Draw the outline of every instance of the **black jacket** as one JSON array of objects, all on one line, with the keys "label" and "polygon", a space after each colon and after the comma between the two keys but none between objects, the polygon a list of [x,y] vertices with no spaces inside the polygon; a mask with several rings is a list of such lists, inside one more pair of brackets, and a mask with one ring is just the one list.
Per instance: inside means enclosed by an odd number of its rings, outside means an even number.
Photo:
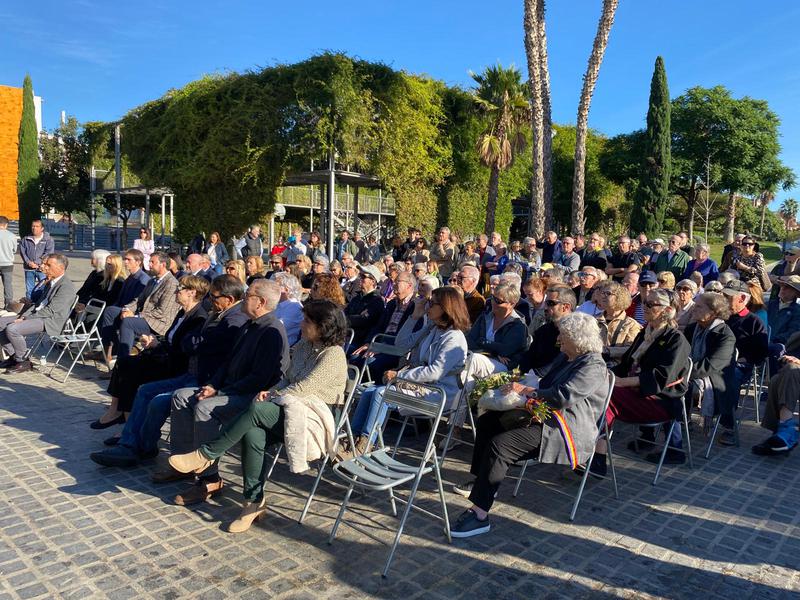
[{"label": "black jacket", "polygon": [[208,314],[202,304],[198,303],[187,315],[182,308],[175,319],[168,332],[172,331],[178,321],[183,318],[174,333],[170,342],[162,344],[165,348],[167,357],[169,371],[176,376],[184,373],[188,370],[189,356],[185,351],[183,342],[186,338],[199,333],[207,318]]},{"label": "black jacket", "polygon": [[77,293],[79,304],[87,304],[90,299],[96,297],[101,291],[101,286],[104,274],[103,271],[97,271],[95,270],[90,273]]},{"label": "black jacket", "polygon": [[[691,346],[677,328],[667,328],[652,344],[640,359],[639,387],[643,397],[656,396],[667,411],[675,417],[681,414],[681,402],[688,389],[688,381],[686,381],[686,372]],[[629,349],[623,356],[619,365],[612,370],[616,375],[622,377],[630,377],[633,364],[633,354],[643,341],[646,329],[642,329]]]},{"label": "black jacket", "polygon": [[555,323],[551,321],[548,321],[533,332],[532,342],[520,366],[520,371],[526,372],[532,369],[539,371],[551,365],[561,352],[559,344],[557,340],[559,331]]},{"label": "black jacket", "polygon": [[[368,342],[376,335],[385,333],[399,301],[395,298],[388,302],[382,313],[379,321],[370,331],[365,341]],[[413,313],[414,307],[413,297],[408,303],[397,326],[397,329],[390,335],[396,335],[409,316]]]},{"label": "black jacket", "polygon": [[378,323],[382,316],[384,309],[384,305],[382,297],[375,291],[365,294],[361,291],[349,302],[345,308],[345,314],[351,327],[354,331],[353,347],[357,348],[365,343],[370,332]]},{"label": "black jacket", "polygon": [[[724,324],[720,327],[707,332],[705,347],[705,356],[694,364],[691,379],[698,379],[708,378],[714,391],[715,403],[715,412],[719,414],[719,408],[724,405],[730,394],[738,394],[738,388],[734,389],[733,383],[734,379],[736,337],[728,326]],[[684,334],[690,345],[698,326],[697,323],[691,323],[684,329]]]},{"label": "black jacket", "polygon": [[739,362],[745,360],[751,364],[760,364],[768,355],[768,338],[766,329],[761,319],[749,311],[748,314],[743,317],[738,314],[732,314],[726,322],[736,338],[736,347],[739,352]]},{"label": "black jacket", "polygon": [[220,393],[226,395],[254,394],[260,391],[269,389],[279,382],[288,369],[289,359],[289,347],[285,330],[283,324],[270,312],[246,324],[228,356],[222,363],[208,383]]},{"label": "black jacket", "polygon": [[208,315],[201,329],[197,334],[184,337],[182,341],[183,350],[194,363],[194,371],[200,385],[204,385],[228,357],[236,340],[240,335],[242,327],[250,320],[241,310],[241,303],[227,310],[221,317],[216,313]]}]

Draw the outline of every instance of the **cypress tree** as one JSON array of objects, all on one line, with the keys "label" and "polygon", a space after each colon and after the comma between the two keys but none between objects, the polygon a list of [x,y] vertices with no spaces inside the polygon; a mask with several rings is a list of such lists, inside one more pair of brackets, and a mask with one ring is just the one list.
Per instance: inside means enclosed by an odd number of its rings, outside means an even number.
[{"label": "cypress tree", "polygon": [[35,116],[34,98],[31,77],[26,75],[23,87],[23,103],[19,134],[18,159],[18,181],[19,230],[22,237],[30,232],[31,222],[41,217],[41,203],[39,183],[39,174],[40,162],[38,148],[38,134]]},{"label": "cypress tree", "polygon": [[659,56],[656,60],[651,84],[645,141],[645,155],[642,162],[638,186],[634,198],[630,228],[634,235],[643,232],[652,237],[661,234],[666,210],[669,202],[669,187],[671,168],[671,137],[670,124],[671,106],[666,74],[663,59]]}]

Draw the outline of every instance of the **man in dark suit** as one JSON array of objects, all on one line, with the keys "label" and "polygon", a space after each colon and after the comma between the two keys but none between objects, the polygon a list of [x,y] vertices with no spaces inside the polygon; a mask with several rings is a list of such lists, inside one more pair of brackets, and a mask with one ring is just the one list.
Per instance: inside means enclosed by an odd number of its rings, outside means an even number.
[{"label": "man in dark suit", "polygon": [[25,336],[37,334],[44,332],[50,336],[59,335],[71,312],[76,295],[76,287],[65,274],[68,264],[67,256],[59,254],[50,254],[45,261],[46,266],[44,270],[48,281],[38,303],[30,305],[17,316],[0,318],[0,341],[10,358],[0,364],[0,368],[7,368],[6,373],[19,373],[32,370],[32,365],[26,356],[27,350]]},{"label": "man in dark suit", "polygon": [[[258,279],[249,288],[244,298],[242,310],[250,319],[237,340],[227,359],[223,362],[209,381],[199,389],[192,387],[178,389],[172,397],[170,450],[172,454],[188,453],[217,437],[225,424],[234,419],[249,406],[257,392],[270,389],[279,382],[288,369],[289,359],[289,347],[284,327],[273,313],[280,300],[280,286],[272,280]],[[188,505],[202,502],[221,491],[223,486],[216,463],[200,474],[197,484],[175,497],[175,504]]]},{"label": "man in dark suit", "polygon": [[350,325],[354,331],[353,348],[358,348],[366,342],[370,331],[379,323],[384,310],[383,299],[377,291],[377,282],[380,277],[380,273],[376,267],[371,265],[363,266],[359,266],[360,274],[360,290],[356,295],[347,305],[344,311]]},{"label": "man in dark suit", "polygon": [[[213,311],[207,318],[198,335],[193,333],[183,338],[180,343],[182,353],[188,357],[188,364],[181,374],[174,377],[140,385],[134,398],[132,411],[128,416],[121,436],[116,446],[102,452],[93,453],[90,457],[95,462],[104,466],[131,467],[137,466],[140,460],[156,454],[162,426],[170,414],[173,393],[178,389],[191,387],[196,389],[208,382],[222,362],[226,360],[242,328],[250,319],[241,311],[244,285],[235,276],[223,275],[213,281],[209,293]],[[153,482],[162,483],[186,478],[185,474],[179,474],[170,468],[156,471],[153,475]]]},{"label": "man in dark suit", "polygon": [[[126,305],[137,300],[145,289],[151,278],[146,271],[142,268],[144,259],[143,254],[138,249],[132,249],[125,252],[123,260],[128,275],[123,284],[119,297],[113,306],[107,306],[102,316],[99,327],[104,348],[109,348],[115,334],[117,322]],[[102,353],[98,353],[91,358],[103,360],[109,358]]]}]

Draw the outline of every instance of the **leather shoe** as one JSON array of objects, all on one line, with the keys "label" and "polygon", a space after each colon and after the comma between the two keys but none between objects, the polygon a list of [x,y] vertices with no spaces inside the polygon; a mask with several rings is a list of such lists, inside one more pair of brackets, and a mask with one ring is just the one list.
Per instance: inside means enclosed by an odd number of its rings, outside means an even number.
[{"label": "leather shoe", "polygon": [[15,365],[11,367],[6,370],[6,374],[12,374],[28,372],[33,370],[32,363],[28,360],[23,361],[15,363]]},{"label": "leather shoe", "polygon": [[117,417],[111,420],[112,421],[102,422],[100,419],[96,420],[90,424],[90,428],[96,430],[100,430],[108,428],[118,424],[122,424],[125,423],[125,418],[123,413],[120,413]]},{"label": "leather shoe", "polygon": [[89,455],[92,461],[103,466],[126,468],[138,466],[139,460],[133,449],[125,446],[117,446],[100,452],[95,452]]},{"label": "leather shoe", "polygon": [[167,466],[157,470],[152,473],[151,478],[152,482],[157,483],[168,483],[176,481],[181,481],[189,479],[194,479],[195,475],[192,473],[180,473],[168,465]]},{"label": "leather shoe", "polygon": [[107,438],[103,441],[103,444],[110,447],[117,446],[121,438],[119,435],[117,435]]},{"label": "leather shoe", "polygon": [[258,502],[247,502],[243,505],[243,509],[238,518],[230,523],[226,530],[231,533],[241,533],[247,531],[253,523],[262,518],[266,513],[265,498]]},{"label": "leather shoe", "polygon": [[215,462],[209,459],[198,450],[188,453],[169,456],[169,465],[178,472],[185,473],[202,473]]},{"label": "leather shoe", "polygon": [[16,365],[16,360],[13,355],[9,357],[1,362],[0,363],[0,368],[5,369],[11,368],[12,367]]},{"label": "leather shoe", "polygon": [[222,491],[223,487],[223,482],[220,478],[217,482],[208,482],[201,480],[197,481],[193,486],[175,497],[174,501],[176,505],[184,506],[188,506],[201,503],[216,495]]}]

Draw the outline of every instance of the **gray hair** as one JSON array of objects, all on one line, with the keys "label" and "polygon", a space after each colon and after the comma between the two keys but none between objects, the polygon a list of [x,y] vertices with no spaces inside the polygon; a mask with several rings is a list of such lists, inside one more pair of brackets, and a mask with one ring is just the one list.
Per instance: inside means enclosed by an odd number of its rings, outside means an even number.
[{"label": "gray hair", "polygon": [[509,271],[504,273],[500,274],[500,282],[503,283],[507,282],[516,285],[517,288],[520,289],[522,284],[522,278],[518,273]]},{"label": "gray hair", "polygon": [[548,288],[545,294],[556,294],[558,302],[570,305],[572,311],[574,310],[577,304],[577,300],[575,294],[569,286],[563,284],[559,284]]},{"label": "gray hair", "polygon": [[723,286],[727,283],[732,280],[739,280],[739,275],[738,271],[732,270],[728,270],[724,271],[719,275],[718,280]]},{"label": "gray hair", "polygon": [[275,281],[270,279],[258,278],[249,286],[248,291],[257,296],[266,300],[267,311],[274,311],[280,300],[281,289],[279,284]]},{"label": "gray hair", "polygon": [[418,286],[423,284],[423,283],[427,284],[430,288],[432,290],[438,289],[440,287],[440,283],[438,278],[432,275],[424,275],[418,279]]},{"label": "gray hair", "polygon": [[511,281],[501,279],[501,280],[493,290],[493,295],[505,302],[515,305],[520,301],[521,294],[519,285],[511,282]]},{"label": "gray hair", "polygon": [[107,257],[111,254],[108,250],[102,249],[95,249],[91,254],[91,258],[95,260],[95,270],[99,272],[104,270]]},{"label": "gray hair", "polygon": [[54,260],[66,270],[69,264],[69,259],[65,255],[58,253],[52,253],[43,258],[46,260]]},{"label": "gray hair", "polygon": [[718,281],[711,281],[705,286],[704,291],[707,292],[715,292],[719,293],[722,292],[724,286],[721,282],[717,280]]},{"label": "gray hair", "polygon": [[701,243],[696,245],[696,251],[702,251],[706,253],[706,254],[710,254],[710,246],[705,243]]},{"label": "gray hair", "polygon": [[416,291],[417,285],[417,280],[415,276],[411,273],[406,271],[400,271],[397,276],[396,281],[402,281],[400,280],[407,281]]},{"label": "gray hair", "polygon": [[603,344],[600,334],[600,329],[597,320],[587,314],[579,312],[573,312],[566,315],[559,320],[557,324],[560,335],[570,340],[574,344],[579,355],[591,353],[602,353],[603,349]]},{"label": "gray hair", "polygon": [[293,300],[301,300],[302,292],[302,287],[300,281],[293,274],[286,272],[278,272],[271,278],[276,282],[277,282],[283,291],[285,291],[288,297]]},{"label": "gray hair", "polygon": [[478,268],[471,264],[463,264],[461,267],[462,277],[465,275],[471,279],[477,282],[480,278],[480,272]]}]

